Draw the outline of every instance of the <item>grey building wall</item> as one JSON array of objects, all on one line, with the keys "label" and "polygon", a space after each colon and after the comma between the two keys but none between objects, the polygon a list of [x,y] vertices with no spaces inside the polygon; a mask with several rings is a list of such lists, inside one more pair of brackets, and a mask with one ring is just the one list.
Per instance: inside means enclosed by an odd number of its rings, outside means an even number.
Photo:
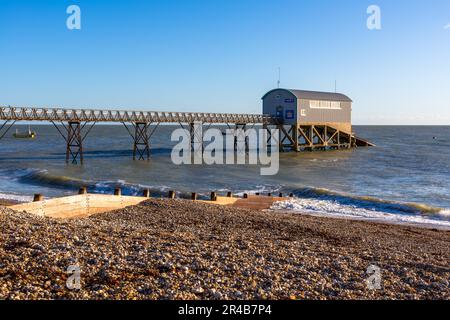
[{"label": "grey building wall", "polygon": [[[326,124],[351,133],[351,122],[352,102],[348,101],[338,101],[340,102],[341,109],[318,109],[310,107],[310,101],[314,99],[303,99],[302,97],[298,97],[288,90],[282,89],[278,89],[270,92],[263,97],[263,113],[276,117],[281,115],[280,111],[282,110],[282,118],[285,125],[306,124]],[[337,101],[339,100],[326,100],[322,98],[315,98],[316,101]]]},{"label": "grey building wall", "polygon": [[298,120],[298,101],[295,95],[286,90],[281,89],[273,91],[263,98],[263,114],[269,115],[273,117],[279,117],[281,114],[285,124],[294,125]]}]

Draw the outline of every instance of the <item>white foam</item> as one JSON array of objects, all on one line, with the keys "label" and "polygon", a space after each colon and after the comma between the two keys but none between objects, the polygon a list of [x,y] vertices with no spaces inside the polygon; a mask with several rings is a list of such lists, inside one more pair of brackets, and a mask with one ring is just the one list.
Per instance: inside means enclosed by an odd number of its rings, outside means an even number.
[{"label": "white foam", "polygon": [[[446,220],[433,219],[425,215],[413,214],[407,215],[409,214],[386,212],[380,210],[361,208],[355,205],[338,203],[338,201],[313,199],[295,199],[287,201],[278,202],[273,205],[271,209],[275,210],[290,211],[301,213],[329,216],[335,217],[352,218],[366,220],[386,221],[392,223],[430,225],[450,228],[450,221]],[[448,210],[442,210],[445,212],[448,214]],[[438,214],[442,215],[442,211]]]},{"label": "white foam", "polygon": [[[245,194],[254,194],[258,193],[262,194],[267,193],[276,193],[282,190],[282,186],[268,186],[258,185],[260,186],[256,186],[255,189],[242,190],[242,191],[236,193],[236,196],[241,196],[241,197]],[[219,192],[226,191],[232,191],[227,189],[221,189],[223,190],[218,190]]]},{"label": "white foam", "polygon": [[17,201],[20,202],[30,202],[34,199],[33,198],[32,196],[20,195],[16,194],[0,193],[0,199]]}]

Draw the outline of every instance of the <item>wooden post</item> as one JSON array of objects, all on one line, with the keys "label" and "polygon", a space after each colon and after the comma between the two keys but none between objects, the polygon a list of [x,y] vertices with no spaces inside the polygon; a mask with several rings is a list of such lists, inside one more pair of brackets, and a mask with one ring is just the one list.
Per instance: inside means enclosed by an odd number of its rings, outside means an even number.
[{"label": "wooden post", "polygon": [[215,192],[211,192],[211,199],[210,197],[211,201],[217,201],[217,193]]},{"label": "wooden post", "polygon": [[279,197],[282,198],[283,197],[283,193],[279,193]]},{"label": "wooden post", "polygon": [[82,195],[83,194],[87,194],[88,192],[87,191],[87,187],[81,187],[79,190],[78,194]]},{"label": "wooden post", "polygon": [[256,193],[256,196],[260,196],[260,193]]},{"label": "wooden post", "polygon": [[294,196],[293,192],[292,194],[291,192],[289,195],[290,198],[293,198]]},{"label": "wooden post", "polygon": [[268,197],[272,197],[272,194],[270,193],[268,193]]},{"label": "wooden post", "polygon": [[298,152],[299,152],[299,136],[298,134],[299,130],[299,126],[297,122],[293,127],[293,135],[292,137],[294,141],[294,146],[293,146],[295,150],[293,151]]},{"label": "wooden post", "polygon": [[115,188],[114,193],[115,196],[121,196],[121,188]]},{"label": "wooden post", "polygon": [[248,199],[248,194],[245,193],[243,196],[244,199]]},{"label": "wooden post", "polygon": [[33,200],[33,202],[39,202],[44,200],[44,199],[43,195],[39,194],[35,194]]},{"label": "wooden post", "polygon": [[171,191],[173,190],[169,191],[168,196],[169,199],[175,199],[175,191]]},{"label": "wooden post", "polygon": [[339,132],[338,130],[337,137],[338,149],[342,148],[341,147],[340,130]]},{"label": "wooden post", "polygon": [[151,194],[149,189],[145,189],[143,192],[143,197],[148,198],[150,198]]},{"label": "wooden post", "polygon": [[227,195],[228,198],[232,198],[233,196],[232,197],[232,192],[228,192]]},{"label": "wooden post", "polygon": [[191,196],[191,200],[196,201],[197,199],[197,193],[193,192]]},{"label": "wooden post", "polygon": [[279,152],[284,152],[283,141],[282,137],[283,137],[284,126],[282,125],[278,125],[277,128],[278,129],[280,134],[279,139]]}]

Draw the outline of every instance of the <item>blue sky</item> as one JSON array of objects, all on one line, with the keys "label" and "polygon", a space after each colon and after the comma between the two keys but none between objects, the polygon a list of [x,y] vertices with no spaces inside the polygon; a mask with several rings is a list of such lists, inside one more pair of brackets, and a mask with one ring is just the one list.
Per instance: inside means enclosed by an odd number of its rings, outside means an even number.
[{"label": "blue sky", "polygon": [[[186,111],[260,113],[261,109],[261,95],[276,86],[280,66],[282,87],[327,91],[333,91],[336,78],[338,91],[348,94],[354,101],[354,124],[450,124],[450,28],[445,28],[450,22],[450,0],[417,1],[391,0],[309,0],[256,0],[74,1],[53,0],[41,1],[0,0],[0,105],[54,106]],[[366,28],[367,6],[375,4],[381,8],[382,30],[371,31]],[[73,3],[81,7],[81,30],[67,30],[66,25],[66,8]]]}]

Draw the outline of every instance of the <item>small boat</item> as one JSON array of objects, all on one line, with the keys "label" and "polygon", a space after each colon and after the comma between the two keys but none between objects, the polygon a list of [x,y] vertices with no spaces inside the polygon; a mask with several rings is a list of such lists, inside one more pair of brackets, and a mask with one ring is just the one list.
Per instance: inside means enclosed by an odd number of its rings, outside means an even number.
[{"label": "small boat", "polygon": [[36,133],[31,131],[30,126],[27,133],[19,133],[18,129],[15,130],[17,131],[13,134],[14,138],[23,139],[34,139],[36,137]]}]

